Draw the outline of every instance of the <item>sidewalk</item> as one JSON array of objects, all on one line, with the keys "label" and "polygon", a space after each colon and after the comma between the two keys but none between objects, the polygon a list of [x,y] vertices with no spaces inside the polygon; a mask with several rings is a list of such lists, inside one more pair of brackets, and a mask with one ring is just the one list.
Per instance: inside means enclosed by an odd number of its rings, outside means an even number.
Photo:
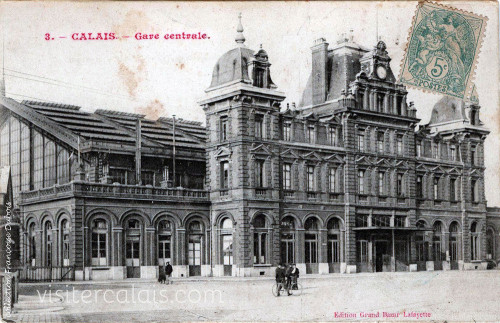
[{"label": "sidewalk", "polygon": [[[377,276],[381,278],[383,277],[398,276],[406,276],[410,277],[430,275],[440,275],[444,274],[457,275],[463,275],[467,273],[484,272],[499,272],[496,270],[485,270],[463,271],[453,270],[451,271],[430,271],[408,272],[383,272],[369,273],[369,272],[350,274],[333,273],[329,274],[304,274],[300,276],[300,280],[319,279],[355,279],[361,277],[372,277]],[[74,281],[44,282],[20,283],[23,286],[41,286],[73,285],[104,284],[122,285],[139,284],[146,284],[157,283],[157,279],[126,278],[122,280],[96,280]],[[171,278],[172,283],[213,282],[225,282],[264,281],[271,281],[275,278],[270,276],[258,277],[234,277],[230,276],[218,277],[211,277],[193,276],[195,277],[175,278]]]}]

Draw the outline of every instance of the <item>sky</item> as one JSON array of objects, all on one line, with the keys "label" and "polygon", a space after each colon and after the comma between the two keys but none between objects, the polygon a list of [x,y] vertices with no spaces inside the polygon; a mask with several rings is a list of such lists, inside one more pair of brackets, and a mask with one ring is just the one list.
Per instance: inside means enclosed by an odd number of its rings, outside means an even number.
[{"label": "sky", "polygon": [[[234,41],[240,11],[247,47],[257,50],[261,44],[269,56],[273,81],[287,97],[284,103],[299,102],[311,69],[311,47],[315,39],[324,37],[333,47],[343,34],[352,35],[354,41],[366,47],[375,47],[377,37],[386,42],[394,75],[398,74],[417,1],[357,2],[165,2],[0,2],[0,22],[7,96],[20,100],[26,99],[50,101],[81,106],[85,110],[92,111],[99,108],[146,114],[150,118],[175,115],[181,118],[204,122],[205,116],[198,102],[204,98],[204,90],[209,87],[213,68],[219,57],[236,46]],[[481,119],[491,132],[486,141],[486,195],[489,206],[500,206],[500,121],[498,88],[499,76],[498,3],[491,1],[442,3],[489,17],[476,72],[476,81],[481,107]],[[414,101],[418,116],[424,124],[429,121],[432,108],[440,96],[409,88],[408,101]],[[72,33],[114,33],[118,36],[131,36],[110,41],[98,40],[71,40]],[[208,40],[164,40],[164,33],[207,33]],[[159,34],[160,39],[136,40],[133,36],[137,33]],[[47,32],[53,40],[45,40]]]}]

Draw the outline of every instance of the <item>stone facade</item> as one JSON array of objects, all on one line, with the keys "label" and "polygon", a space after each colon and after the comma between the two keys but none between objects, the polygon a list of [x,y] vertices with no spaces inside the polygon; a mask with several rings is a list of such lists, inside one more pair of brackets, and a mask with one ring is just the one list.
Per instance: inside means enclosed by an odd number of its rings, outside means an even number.
[{"label": "stone facade", "polygon": [[148,120],[141,115],[103,110],[88,113],[75,106],[1,98],[0,163],[11,168],[14,208],[21,218],[21,255],[24,278],[36,280],[63,279],[122,279],[128,277],[153,278],[168,261],[174,266],[173,277],[202,276],[270,276],[278,263],[295,263],[303,273],[364,272],[467,269],[484,268],[485,260],[499,258],[500,212],[494,208],[487,209],[484,188],[484,140],[488,133],[480,120],[480,106],[446,98],[436,103],[429,124],[419,125],[414,104],[406,101],[407,89],[397,82],[390,68],[390,58],[383,41],[371,49],[355,44],[352,39],[343,39],[331,48],[324,38],[317,40],[312,47],[312,71],[300,104],[281,105],[285,97],[271,79],[271,62],[264,48],[254,51],[246,47],[240,24],[235,48],[222,55],[215,66],[212,81],[201,104],[206,116],[206,126],[185,120],[166,119]]}]

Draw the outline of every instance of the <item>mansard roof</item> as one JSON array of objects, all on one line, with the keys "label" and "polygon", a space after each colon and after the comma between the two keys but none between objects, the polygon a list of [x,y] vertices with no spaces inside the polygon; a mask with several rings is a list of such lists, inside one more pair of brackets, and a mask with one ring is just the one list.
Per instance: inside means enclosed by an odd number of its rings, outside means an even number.
[{"label": "mansard roof", "polygon": [[459,99],[447,96],[443,96],[434,106],[432,110],[431,117],[429,124],[431,125],[445,122],[456,121],[464,121],[468,120],[465,111],[465,107],[466,105],[464,101]]},{"label": "mansard roof", "polygon": [[[173,145],[173,130],[172,119],[162,118],[155,120],[146,119],[144,115],[110,110],[97,109],[94,113],[83,111],[78,106],[35,101],[24,101],[20,103],[4,97],[2,102],[5,107],[61,140],[76,148],[78,137],[84,142],[88,140],[94,142],[99,142],[104,145],[109,144],[129,146],[135,145],[138,119],[141,121],[141,135],[143,147],[149,147],[162,149]],[[182,148],[200,150],[204,149],[205,127],[198,122],[176,119],[176,127],[175,138],[177,147]]]},{"label": "mansard roof", "polygon": [[[361,69],[361,65],[360,60],[362,56],[370,50],[353,42],[352,38],[346,38],[339,41],[333,48],[328,50],[326,66],[327,66],[327,88],[326,101],[336,100],[341,95],[341,91],[347,89],[350,83],[356,79],[356,75]],[[301,98],[299,105],[300,107],[312,105],[312,81],[313,73],[311,72]]]}]

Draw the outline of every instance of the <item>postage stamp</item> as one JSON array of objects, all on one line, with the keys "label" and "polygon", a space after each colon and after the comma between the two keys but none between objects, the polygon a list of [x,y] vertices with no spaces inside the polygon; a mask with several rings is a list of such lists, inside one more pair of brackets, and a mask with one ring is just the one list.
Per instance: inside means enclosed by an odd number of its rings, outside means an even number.
[{"label": "postage stamp", "polygon": [[419,3],[408,38],[408,42],[401,67],[400,81],[405,85],[470,101],[473,88],[473,82],[475,70],[487,21],[486,17],[454,8],[434,3],[425,2]]}]

